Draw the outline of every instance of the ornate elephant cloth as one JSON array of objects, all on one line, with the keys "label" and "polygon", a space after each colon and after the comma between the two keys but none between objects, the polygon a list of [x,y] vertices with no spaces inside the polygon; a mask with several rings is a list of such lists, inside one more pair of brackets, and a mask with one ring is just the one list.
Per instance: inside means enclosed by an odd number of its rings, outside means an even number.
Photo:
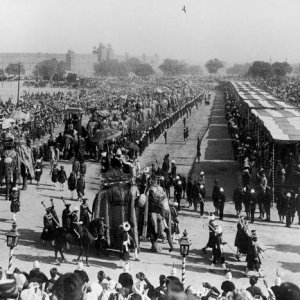
[{"label": "ornate elephant cloth", "polygon": [[120,226],[124,221],[129,221],[132,227],[133,237],[135,245],[139,245],[138,238],[138,232],[136,215],[135,208],[135,199],[132,190],[131,184],[127,182],[116,182],[103,187],[100,192],[96,196],[93,205],[93,219],[103,217],[106,223],[109,227],[106,232],[106,237],[108,246],[114,249],[121,250],[122,242],[120,238]]},{"label": "ornate elephant cloth", "polygon": [[[26,168],[28,173],[31,177],[32,178],[34,178],[34,171],[33,156],[31,148],[30,148],[25,145],[21,145],[23,144],[19,145],[17,149],[18,160],[19,166],[22,162],[24,164]],[[19,169],[20,171],[20,168]]]},{"label": "ornate elephant cloth", "polygon": [[[16,171],[18,161],[17,152],[13,149],[7,149],[3,151],[2,160],[2,161],[6,168],[6,173],[7,177],[13,181],[14,172]],[[4,167],[3,170],[4,172]]]}]

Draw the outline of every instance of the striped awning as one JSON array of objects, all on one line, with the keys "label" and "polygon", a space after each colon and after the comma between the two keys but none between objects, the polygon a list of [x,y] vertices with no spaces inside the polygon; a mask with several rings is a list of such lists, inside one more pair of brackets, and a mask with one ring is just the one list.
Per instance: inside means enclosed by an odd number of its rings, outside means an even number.
[{"label": "striped awning", "polygon": [[254,109],[250,111],[261,121],[265,128],[270,134],[273,140],[279,143],[294,143],[300,141],[300,111],[293,109],[276,110],[270,109],[262,109],[256,110]]},{"label": "striped awning", "polygon": [[294,107],[293,105],[285,103],[284,101],[279,101],[265,100],[259,99],[261,100],[245,100],[244,103],[251,109],[293,109]]}]

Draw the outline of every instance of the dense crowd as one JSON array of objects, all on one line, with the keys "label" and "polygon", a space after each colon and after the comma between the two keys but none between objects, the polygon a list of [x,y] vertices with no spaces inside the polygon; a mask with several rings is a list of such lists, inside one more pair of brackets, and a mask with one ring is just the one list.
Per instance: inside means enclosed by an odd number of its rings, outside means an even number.
[{"label": "dense crowd", "polygon": [[108,274],[101,270],[97,273],[97,278],[90,278],[83,265],[80,261],[75,270],[64,274],[60,273],[57,268],[51,268],[49,276],[45,275],[42,270],[39,262],[35,261],[32,268],[28,273],[15,268],[13,273],[4,272],[1,268],[0,275],[0,299],[41,300],[53,299],[60,300],[74,300],[78,299],[95,300],[120,300],[124,299],[141,300],[163,300],[167,299],[190,300],[202,299],[200,300],[217,299],[240,300],[262,299],[285,300],[298,300],[300,296],[300,289],[295,285],[289,282],[281,283],[281,279],[279,275],[276,276],[273,286],[269,287],[264,279],[265,289],[263,290],[257,286],[258,278],[254,276],[249,277],[249,287],[241,289],[236,287],[232,279],[231,272],[227,272],[223,282],[220,287],[211,286],[208,282],[204,282],[196,288],[190,285],[184,286],[177,276],[177,270],[173,267],[170,275],[166,274],[159,275],[157,283],[150,282],[145,273],[139,272],[133,276],[131,273],[129,264],[124,265],[123,271],[118,278],[113,278]]}]

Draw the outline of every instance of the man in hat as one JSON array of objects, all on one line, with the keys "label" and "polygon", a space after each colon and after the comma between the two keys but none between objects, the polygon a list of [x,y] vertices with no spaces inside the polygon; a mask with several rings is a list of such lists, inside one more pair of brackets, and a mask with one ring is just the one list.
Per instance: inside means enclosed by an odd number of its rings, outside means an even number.
[{"label": "man in hat", "polygon": [[242,210],[242,202],[243,192],[242,185],[239,183],[237,188],[234,191],[233,197],[233,201],[235,205],[235,208],[237,216],[239,216]]},{"label": "man in hat", "polygon": [[216,225],[214,229],[214,235],[212,249],[213,253],[213,259],[210,267],[210,271],[213,271],[213,269],[216,263],[219,262],[223,265],[222,266],[223,270],[226,270],[225,258],[223,250],[223,244],[224,244],[222,240],[222,227],[218,225]]},{"label": "man in hat", "polygon": [[189,204],[189,207],[191,207],[193,202],[193,193],[192,195],[193,187],[192,178],[190,175],[188,178],[187,186],[186,190],[187,200]]},{"label": "man in hat", "polygon": [[199,188],[200,204],[200,215],[203,216],[204,214],[204,206],[205,202],[206,190],[204,185],[199,183]]},{"label": "man in hat", "polygon": [[286,213],[286,227],[290,228],[292,223],[292,196],[290,192],[289,191],[286,195],[286,203],[287,201],[286,208],[287,206]]},{"label": "man in hat", "polygon": [[93,215],[92,214],[92,211],[91,211],[87,202],[88,199],[87,198],[83,198],[82,200],[83,202],[80,206],[80,220],[84,226],[88,228],[90,223],[90,219],[89,214]]},{"label": "man in hat", "polygon": [[180,204],[182,192],[182,181],[180,180],[179,179],[177,183],[174,187],[174,197],[177,203],[178,203],[178,207],[177,210],[180,211]]},{"label": "man in hat", "polygon": [[219,208],[219,201],[220,191],[220,187],[218,181],[219,180],[215,180],[215,183],[213,189],[212,195],[212,199],[215,209],[215,214],[218,214]]},{"label": "man in hat", "polygon": [[122,258],[125,264],[128,263],[130,257],[129,252],[130,254],[130,249],[134,248],[135,250],[135,259],[138,260],[137,244],[136,246],[134,240],[130,234],[131,226],[127,221],[122,224],[121,223],[122,233],[122,239],[121,256],[121,260]]},{"label": "man in hat", "polygon": [[175,160],[172,160],[171,163],[171,177],[173,181],[175,181],[176,175],[176,169],[177,169],[176,167]]},{"label": "man in hat", "polygon": [[70,209],[71,203],[65,203],[65,208],[62,213],[62,226],[65,231],[68,232],[70,231],[71,223],[71,219],[70,217],[71,213]]},{"label": "man in hat", "polygon": [[216,225],[215,224],[215,215],[213,214],[212,213],[210,217],[209,215],[209,221],[208,225],[209,233],[209,239],[207,245],[203,248],[202,249],[203,253],[206,254],[206,249],[208,248],[212,248],[213,246],[215,233],[214,229]]},{"label": "man in hat", "polygon": [[55,228],[57,227],[56,221],[54,217],[51,212],[52,208],[51,207],[47,207],[49,208],[46,208],[46,213],[43,218],[44,227],[40,238],[44,241],[53,241],[54,239]]},{"label": "man in hat", "polygon": [[252,188],[250,191],[250,203],[251,219],[251,223],[254,223],[254,220],[256,208],[257,198],[255,192],[254,188],[253,190]]},{"label": "man in hat", "polygon": [[85,271],[83,267],[83,262],[81,261],[79,261],[77,265],[77,269],[73,271],[75,272],[74,273],[79,275],[85,283],[88,283],[89,281],[89,277],[87,273]]},{"label": "man in hat", "polygon": [[232,273],[229,271],[228,271],[225,276],[226,280],[222,282],[221,289],[223,290],[222,295],[222,296],[226,296],[228,292],[233,292],[235,290],[235,286],[233,282],[232,281]]},{"label": "man in hat", "polygon": [[81,238],[82,226],[81,228],[82,222],[83,221],[79,221],[78,214],[79,210],[78,206],[75,206],[73,210],[73,211],[70,216],[71,220],[71,232],[79,239]]},{"label": "man in hat", "polygon": [[107,152],[102,152],[101,155],[100,164],[101,162],[101,171],[102,173],[106,173],[108,171],[109,167],[109,161],[108,157]]},{"label": "man in hat", "polygon": [[226,198],[223,187],[220,187],[219,192],[219,201],[218,205],[220,216],[219,214],[219,219],[222,220],[223,220],[223,216],[224,208],[226,200]]},{"label": "man in hat", "polygon": [[261,251],[260,247],[257,244],[258,237],[257,236],[256,230],[252,229],[254,230],[251,230],[251,235],[248,235],[248,252],[246,258],[247,265],[246,269],[246,273],[247,277],[249,275],[249,271],[257,271],[260,277],[261,275],[261,268],[260,270],[261,264],[261,260],[259,255]]}]

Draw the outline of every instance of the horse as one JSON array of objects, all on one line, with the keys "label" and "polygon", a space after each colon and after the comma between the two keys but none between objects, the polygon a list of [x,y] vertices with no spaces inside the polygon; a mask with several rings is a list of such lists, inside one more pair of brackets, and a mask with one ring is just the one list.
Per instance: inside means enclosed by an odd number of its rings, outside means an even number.
[{"label": "horse", "polygon": [[94,242],[97,241],[100,233],[100,218],[97,218],[91,221],[88,228],[83,226],[79,233],[80,237],[76,237],[75,234],[65,231],[65,229],[61,227],[57,228],[54,237],[54,242],[55,258],[57,261],[57,255],[59,251],[63,259],[63,254],[62,250],[63,246],[67,243],[73,245],[79,245],[80,251],[77,260],[80,261],[80,259],[83,255],[83,251],[85,252],[86,260],[86,265],[89,266],[88,258],[90,245]]}]

